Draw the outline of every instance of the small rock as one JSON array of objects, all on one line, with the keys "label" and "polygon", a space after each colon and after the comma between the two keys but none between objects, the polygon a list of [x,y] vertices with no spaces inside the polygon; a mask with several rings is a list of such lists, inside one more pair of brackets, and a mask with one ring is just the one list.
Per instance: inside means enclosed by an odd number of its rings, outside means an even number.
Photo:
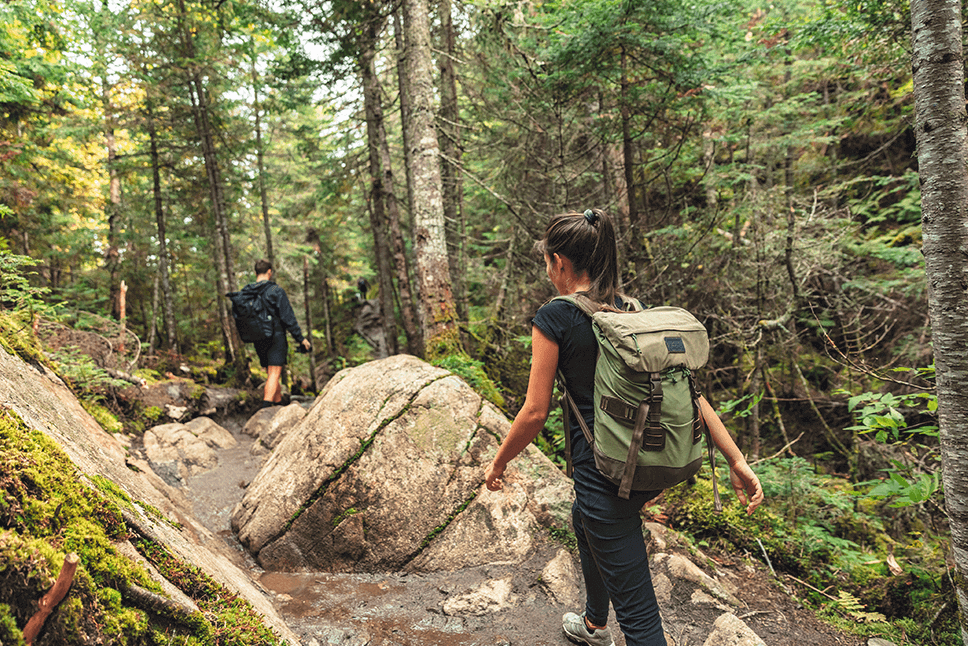
[{"label": "small rock", "polygon": [[867,646],[896,646],[893,642],[877,637],[873,637],[868,640]]},{"label": "small rock", "polygon": [[479,616],[497,612],[509,606],[514,602],[515,598],[511,591],[510,576],[504,579],[488,581],[476,590],[450,598],[441,603],[445,614],[453,616]]},{"label": "small rock", "polygon": [[188,411],[188,407],[182,406],[177,406],[169,404],[166,404],[166,413],[169,418],[176,421],[180,420],[186,415]]},{"label": "small rock", "polygon": [[717,618],[712,632],[702,646],[765,646],[765,642],[740,619],[731,613],[726,613]]},{"label": "small rock", "polygon": [[716,598],[733,606],[740,606],[740,601],[720,584],[717,580],[709,576],[690,560],[677,554],[660,554],[655,557],[655,564],[664,565],[672,579],[680,579],[692,582],[700,585]]},{"label": "small rock", "polygon": [[541,574],[541,580],[549,595],[556,604],[565,607],[577,607],[580,602],[578,573],[571,555],[566,550],[559,550],[555,558],[548,562]]}]

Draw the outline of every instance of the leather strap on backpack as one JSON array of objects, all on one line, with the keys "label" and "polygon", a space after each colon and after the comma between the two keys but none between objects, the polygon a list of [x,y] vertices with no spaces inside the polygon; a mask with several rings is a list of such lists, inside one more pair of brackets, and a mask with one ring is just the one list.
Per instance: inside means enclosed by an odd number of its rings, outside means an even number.
[{"label": "leather strap on backpack", "polygon": [[[722,513],[723,508],[719,492],[715,464],[715,448],[708,425],[704,419],[698,393],[695,389],[694,391],[694,403],[697,413],[697,422],[705,431],[707,447],[711,470],[711,476],[714,498],[714,510],[717,514]],[[694,379],[690,374],[690,381],[694,384]]]},{"label": "leather strap on backpack", "polygon": [[558,369],[557,376],[560,387],[564,394],[561,400],[561,404],[563,413],[563,422],[565,441],[566,476],[571,477],[573,471],[571,455],[570,418],[570,409],[573,409],[584,435],[590,446],[594,446],[593,435],[568,390],[564,376],[562,372]]}]

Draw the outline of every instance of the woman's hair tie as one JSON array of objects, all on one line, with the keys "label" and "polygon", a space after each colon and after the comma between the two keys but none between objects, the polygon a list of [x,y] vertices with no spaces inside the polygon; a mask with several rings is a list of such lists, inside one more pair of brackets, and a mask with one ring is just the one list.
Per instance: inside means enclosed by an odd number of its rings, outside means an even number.
[{"label": "woman's hair tie", "polygon": [[586,220],[590,225],[594,226],[597,221],[599,217],[592,209],[585,210],[583,215]]}]

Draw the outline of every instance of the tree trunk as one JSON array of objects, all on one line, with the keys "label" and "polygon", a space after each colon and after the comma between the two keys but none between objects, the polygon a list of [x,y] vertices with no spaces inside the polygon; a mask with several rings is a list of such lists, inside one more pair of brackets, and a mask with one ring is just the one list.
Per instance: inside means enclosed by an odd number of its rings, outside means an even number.
[{"label": "tree trunk", "polygon": [[393,253],[393,264],[397,279],[397,289],[400,301],[400,309],[409,353],[418,356],[422,355],[423,344],[417,320],[416,308],[411,281],[411,264],[406,252],[406,246],[401,226],[399,203],[396,197],[394,178],[386,132],[381,122],[379,133],[379,143],[383,176],[382,186],[389,228],[390,243]]},{"label": "tree trunk", "polygon": [[380,87],[376,74],[374,59],[378,28],[375,20],[371,20],[366,27],[369,32],[369,43],[361,56],[360,65],[363,86],[371,183],[369,211],[380,290],[380,316],[389,354],[396,354],[396,323],[394,313],[394,294],[392,278],[392,259],[387,238],[387,221],[384,202],[383,171],[381,167],[380,134],[383,118]]},{"label": "tree trunk", "polygon": [[465,287],[466,278],[465,237],[466,224],[462,207],[462,181],[460,169],[462,154],[459,109],[456,83],[455,54],[456,49],[451,0],[439,0],[439,17],[441,25],[441,52],[438,57],[440,73],[440,93],[441,101],[438,125],[440,147],[444,159],[440,165],[441,171],[444,216],[446,225],[449,269],[452,280],[452,288],[458,317],[462,321],[468,321],[468,305]]},{"label": "tree trunk", "polygon": [[[103,64],[101,76],[101,97],[104,120],[104,132],[107,157],[107,168],[109,176],[109,198],[105,207],[108,225],[108,245],[105,251],[105,264],[109,274],[109,294],[112,316],[117,320],[120,315],[119,301],[120,289],[120,255],[119,232],[121,228],[121,194],[120,179],[116,166],[117,155],[114,124],[114,113],[111,100],[111,86],[108,79],[107,64]],[[111,13],[107,3],[103,1],[101,7],[102,25],[109,24]],[[94,34],[99,49],[104,45],[100,34]],[[106,57],[106,53],[98,50],[97,57]]]},{"label": "tree trunk", "polygon": [[639,221],[639,208],[637,200],[634,173],[634,142],[631,132],[631,116],[629,104],[629,83],[627,71],[627,57],[624,47],[621,51],[620,108],[620,115],[622,131],[622,147],[624,175],[628,209],[628,219],[630,226],[629,250],[635,269],[635,283],[639,289],[644,290],[645,254],[643,248],[642,236],[648,229],[642,227],[644,223]]},{"label": "tree trunk", "polygon": [[276,266],[273,248],[264,164],[264,152],[261,131],[261,119],[258,89],[258,80],[253,41],[253,57],[251,63],[251,67],[253,94],[253,103],[258,175],[259,189],[266,244],[266,257],[272,265]]},{"label": "tree trunk", "polygon": [[968,156],[960,0],[913,0],[911,4],[915,127],[921,188],[923,245],[937,382],[944,494],[951,530],[952,550],[958,573],[954,580],[959,605],[962,639],[968,644],[968,468],[968,391],[964,388],[968,373],[968,268]]},{"label": "tree trunk", "polygon": [[178,349],[174,313],[173,297],[169,272],[169,257],[167,246],[166,221],[163,206],[161,187],[160,168],[161,164],[157,141],[157,134],[151,100],[146,103],[146,110],[153,183],[153,199],[158,237],[158,276],[163,297],[165,327],[169,351],[178,353]]},{"label": "tree trunk", "polygon": [[243,361],[242,343],[230,315],[225,294],[236,289],[232,254],[226,215],[221,173],[219,168],[215,142],[215,133],[209,117],[209,103],[202,77],[195,60],[196,54],[192,31],[186,23],[188,15],[184,0],[178,1],[181,40],[188,67],[188,86],[196,129],[202,148],[202,153],[208,181],[214,223],[213,240],[215,244],[215,257],[217,273],[216,300],[226,353],[226,361],[232,363]]},{"label": "tree trunk", "polygon": [[404,150],[406,185],[407,183],[407,205],[408,211],[411,215],[411,226],[413,219],[413,200],[411,171],[412,167],[412,154],[410,124],[410,94],[407,84],[407,51],[404,39],[404,34],[402,20],[399,9],[394,5],[393,15],[394,25],[394,39],[397,52],[397,72],[400,107],[402,138]]},{"label": "tree trunk", "polygon": [[[306,337],[312,341],[313,322],[311,308],[310,287],[310,280],[309,257],[304,255],[303,272],[303,281],[306,323],[307,332]],[[312,348],[309,353],[310,388],[313,393],[317,393],[315,348]]]},{"label": "tree trunk", "polygon": [[429,11],[427,0],[404,0],[403,7],[407,63],[406,68],[406,84],[410,94],[409,130],[411,137],[411,168],[416,271],[420,302],[419,314],[427,355],[431,359],[461,350],[447,257],[440,168],[433,105],[434,94],[429,25]]}]

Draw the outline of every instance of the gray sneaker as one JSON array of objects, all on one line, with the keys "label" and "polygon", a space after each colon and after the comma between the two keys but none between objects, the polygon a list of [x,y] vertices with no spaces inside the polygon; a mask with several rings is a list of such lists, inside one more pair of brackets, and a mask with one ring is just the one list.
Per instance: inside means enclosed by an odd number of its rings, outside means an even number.
[{"label": "gray sneaker", "polygon": [[586,644],[592,646],[615,646],[609,630],[607,628],[589,631],[585,622],[585,613],[578,615],[574,613],[566,613],[562,619],[562,626],[565,636],[571,641],[580,644]]}]

